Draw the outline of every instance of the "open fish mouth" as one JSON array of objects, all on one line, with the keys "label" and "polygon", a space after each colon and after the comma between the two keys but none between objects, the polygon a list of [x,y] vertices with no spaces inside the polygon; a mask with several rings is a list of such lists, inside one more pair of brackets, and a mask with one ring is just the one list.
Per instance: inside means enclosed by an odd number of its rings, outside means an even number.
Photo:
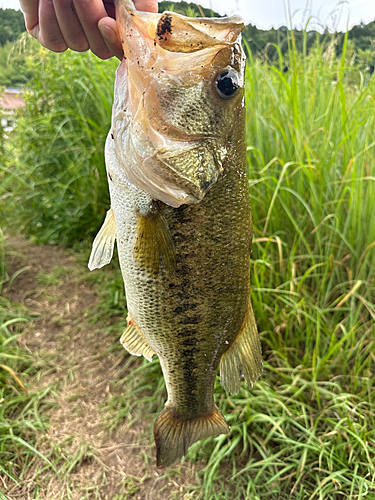
[{"label": "open fish mouth", "polygon": [[238,107],[243,106],[244,66],[244,56],[240,41],[243,24],[240,17],[218,18],[190,18],[171,12],[156,14],[136,11],[130,0],[117,0],[116,5],[116,14],[125,56],[116,74],[115,91],[111,136],[113,140],[111,147],[129,182],[156,199],[174,207],[189,203],[198,203],[224,173],[222,165],[226,154],[225,143],[229,137]]},{"label": "open fish mouth", "polygon": [[230,44],[237,41],[239,35],[244,29],[243,19],[238,16],[215,18],[193,18],[184,16],[174,12],[166,12],[159,14],[137,11],[134,6],[132,0],[116,0],[116,16],[124,49],[127,44],[125,39],[134,36],[131,31],[135,26],[145,40],[149,39],[167,51],[185,53],[190,53],[221,44]]}]

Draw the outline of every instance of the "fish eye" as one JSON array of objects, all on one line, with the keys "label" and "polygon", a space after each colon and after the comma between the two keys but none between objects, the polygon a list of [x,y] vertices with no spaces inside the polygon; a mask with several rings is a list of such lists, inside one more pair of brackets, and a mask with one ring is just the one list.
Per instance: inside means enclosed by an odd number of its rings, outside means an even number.
[{"label": "fish eye", "polygon": [[229,99],[233,97],[236,93],[239,87],[238,76],[232,71],[225,71],[216,78],[216,88],[220,96],[224,99]]}]

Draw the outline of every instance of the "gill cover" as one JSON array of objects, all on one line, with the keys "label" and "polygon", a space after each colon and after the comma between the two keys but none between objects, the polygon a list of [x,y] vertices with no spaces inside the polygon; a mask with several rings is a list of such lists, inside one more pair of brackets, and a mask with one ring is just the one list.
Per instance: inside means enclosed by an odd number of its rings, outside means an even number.
[{"label": "gill cover", "polygon": [[[128,180],[153,198],[176,208],[182,204],[199,202],[223,172],[223,162],[227,153],[225,146],[237,113],[238,107],[243,105],[243,84],[244,56],[240,42],[243,23],[239,17],[197,19],[185,17],[173,12],[157,14],[136,11],[132,2],[128,0],[116,0],[116,16],[125,56],[116,73],[114,101],[111,132],[113,140],[112,148]],[[216,80],[223,74],[230,73],[236,80],[238,88],[229,99],[223,99],[217,88]]]}]

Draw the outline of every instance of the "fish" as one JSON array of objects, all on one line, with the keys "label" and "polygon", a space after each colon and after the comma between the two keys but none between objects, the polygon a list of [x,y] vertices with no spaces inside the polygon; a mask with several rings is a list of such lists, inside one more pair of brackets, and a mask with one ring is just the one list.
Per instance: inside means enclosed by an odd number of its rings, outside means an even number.
[{"label": "fish", "polygon": [[116,19],[125,57],[116,71],[111,129],[106,139],[105,156],[111,204],[103,225],[94,241],[89,262],[90,270],[103,267],[111,260],[116,241],[128,308],[127,326],[120,341],[129,353],[151,360],[155,353],[159,358],[169,398],[154,424],[157,468],[169,466],[186,454],[192,444],[206,437],[230,433],[230,428],[214,401],[214,384],[219,366],[221,387],[231,394],[239,393],[242,376],[251,388],[262,371],[262,352],[250,295],[250,258],[252,238],[252,225],[246,157],[246,113],[244,91],[245,56],[241,45],[242,19],[236,16],[219,18],[189,18],[174,12],[152,13],[138,12],[131,0],[116,0]]}]

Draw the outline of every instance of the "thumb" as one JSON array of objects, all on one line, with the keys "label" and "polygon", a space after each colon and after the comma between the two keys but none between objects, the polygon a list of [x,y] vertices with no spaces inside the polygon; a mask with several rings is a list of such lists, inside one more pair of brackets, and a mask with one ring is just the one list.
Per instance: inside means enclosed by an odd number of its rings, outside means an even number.
[{"label": "thumb", "polygon": [[98,24],[98,28],[107,46],[111,53],[119,59],[122,60],[123,56],[123,51],[120,39],[118,35],[117,26],[116,21],[109,17],[105,17],[100,20]]}]

